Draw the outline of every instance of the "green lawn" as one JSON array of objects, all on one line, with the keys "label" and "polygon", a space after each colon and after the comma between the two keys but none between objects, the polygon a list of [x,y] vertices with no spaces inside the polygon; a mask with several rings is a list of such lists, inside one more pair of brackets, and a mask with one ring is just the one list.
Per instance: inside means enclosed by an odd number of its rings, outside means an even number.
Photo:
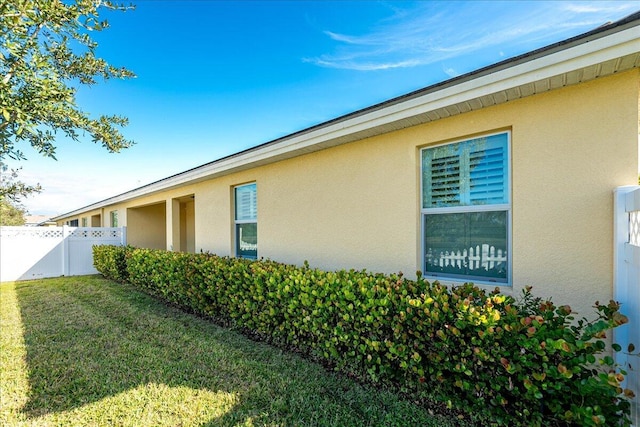
[{"label": "green lawn", "polygon": [[392,393],[362,386],[295,355],[262,343],[256,343],[233,331],[167,306],[127,285],[120,285],[96,276],[85,276],[0,284],[0,426],[349,426],[454,426],[453,420],[435,416]]}]

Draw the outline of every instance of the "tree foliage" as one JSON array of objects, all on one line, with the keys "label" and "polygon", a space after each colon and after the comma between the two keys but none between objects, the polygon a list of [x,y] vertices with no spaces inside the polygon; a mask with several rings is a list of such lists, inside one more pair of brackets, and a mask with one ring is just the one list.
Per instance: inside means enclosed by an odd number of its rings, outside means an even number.
[{"label": "tree foliage", "polygon": [[55,138],[60,134],[77,141],[81,135],[87,135],[96,143],[100,144],[110,152],[117,152],[132,145],[132,141],[125,139],[119,130],[129,122],[126,117],[111,115],[92,118],[76,104],[76,89],[83,85],[94,85],[99,79],[130,78],[135,75],[127,69],[113,66],[96,56],[97,43],[91,39],[90,33],[108,28],[108,21],[100,19],[100,13],[106,9],[125,10],[133,7],[117,5],[105,0],[5,0],[0,2],[0,162],[5,164],[7,158],[20,161],[26,159],[21,147],[26,143],[42,155],[55,159]]},{"label": "tree foliage", "polygon": [[38,184],[34,186],[25,183],[17,179],[19,170],[13,169],[10,170],[7,165],[0,161],[0,201],[5,201],[6,198],[8,202],[18,203],[21,198],[41,191],[41,186]]},{"label": "tree foliage", "polygon": [[19,205],[11,202],[1,197],[0,198],[0,226],[20,226],[25,224],[25,220],[24,215],[26,214],[26,210]]}]

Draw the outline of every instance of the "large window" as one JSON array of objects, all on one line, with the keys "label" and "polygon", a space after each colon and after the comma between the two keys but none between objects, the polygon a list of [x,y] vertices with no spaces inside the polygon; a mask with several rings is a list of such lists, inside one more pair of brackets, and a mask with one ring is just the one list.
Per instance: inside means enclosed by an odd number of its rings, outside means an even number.
[{"label": "large window", "polygon": [[235,234],[236,256],[240,257],[257,259],[257,187],[255,183],[234,187],[235,215]]},{"label": "large window", "polygon": [[424,240],[424,273],[428,276],[468,280],[508,283],[510,278],[509,245],[510,237],[509,140],[509,133],[501,133],[429,148],[422,149],[422,209]]}]

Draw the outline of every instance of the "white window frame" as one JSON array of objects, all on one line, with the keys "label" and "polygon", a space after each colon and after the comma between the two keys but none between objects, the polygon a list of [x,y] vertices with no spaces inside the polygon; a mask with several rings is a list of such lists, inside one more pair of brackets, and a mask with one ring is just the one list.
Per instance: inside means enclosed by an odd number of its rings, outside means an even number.
[{"label": "white window frame", "polygon": [[[233,250],[234,256],[239,258],[258,259],[258,247],[257,249],[258,242],[256,242],[256,254],[255,258],[246,256],[239,254],[238,247],[237,225],[246,224],[256,224],[256,230],[257,228],[258,218],[257,211],[257,201],[258,197],[257,192],[257,184],[256,181],[234,186],[232,191],[233,197]],[[241,220],[237,219],[237,205],[236,190],[243,187],[247,187],[250,186],[255,186],[256,198],[256,213],[255,218],[251,219],[245,219]]]},{"label": "white window frame", "polygon": [[[511,130],[488,133],[476,136],[463,138],[443,143],[422,147],[419,152],[420,192],[419,198],[420,206],[420,265],[419,270],[423,272],[425,278],[443,283],[459,284],[469,282],[481,285],[512,287],[512,261],[513,257],[512,226],[512,170],[511,153],[512,141]],[[423,151],[443,146],[465,142],[501,134],[507,134],[507,162],[505,182],[508,203],[500,204],[442,207],[424,208],[423,167]],[[426,238],[425,221],[426,215],[435,214],[482,212],[496,212],[499,211],[507,211],[507,276],[505,281],[486,279],[479,276],[457,277],[445,274],[434,274],[426,271]]]}]

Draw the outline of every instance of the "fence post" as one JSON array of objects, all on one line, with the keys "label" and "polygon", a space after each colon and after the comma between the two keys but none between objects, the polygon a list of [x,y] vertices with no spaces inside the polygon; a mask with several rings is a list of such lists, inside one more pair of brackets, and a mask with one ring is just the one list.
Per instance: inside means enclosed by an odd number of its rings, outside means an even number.
[{"label": "fence post", "polygon": [[68,237],[70,233],[69,226],[63,224],[62,229],[62,239],[63,237],[62,246],[62,276],[69,276],[69,241]]},{"label": "fence post", "polygon": [[122,226],[121,229],[122,230],[121,235],[121,244],[122,246],[126,246],[127,242],[126,229],[128,227]]},{"label": "fence post", "polygon": [[[631,186],[618,187],[614,191],[614,205],[613,209],[614,221],[614,232],[613,253],[614,257],[613,282],[613,300],[622,302],[627,300],[627,292],[628,288],[627,277],[627,271],[628,264],[625,260],[625,250],[624,246],[629,238],[629,215],[626,210],[626,194],[635,188]],[[628,342],[628,333],[627,328],[616,328],[614,331],[614,342]],[[619,359],[618,363],[623,362]],[[623,357],[619,355],[618,359]]]},{"label": "fence post", "polygon": [[[640,186],[624,186],[614,189],[614,233],[613,252],[614,256],[613,283],[613,294],[614,300],[622,303],[622,312],[628,315],[630,322],[613,330],[613,342],[621,345],[623,351],[615,353],[615,362],[629,373],[622,385],[624,387],[637,388],[640,383],[640,373],[637,372],[638,364],[637,358],[625,353],[630,342],[638,346],[638,333],[640,322],[638,309],[639,303],[639,271],[638,248],[631,244],[631,228],[630,224],[631,216],[630,212],[640,210],[638,206],[633,207],[630,202],[633,192],[638,195],[640,191]],[[631,406],[631,420],[633,426],[640,426],[640,390],[634,390],[637,395]]]}]

